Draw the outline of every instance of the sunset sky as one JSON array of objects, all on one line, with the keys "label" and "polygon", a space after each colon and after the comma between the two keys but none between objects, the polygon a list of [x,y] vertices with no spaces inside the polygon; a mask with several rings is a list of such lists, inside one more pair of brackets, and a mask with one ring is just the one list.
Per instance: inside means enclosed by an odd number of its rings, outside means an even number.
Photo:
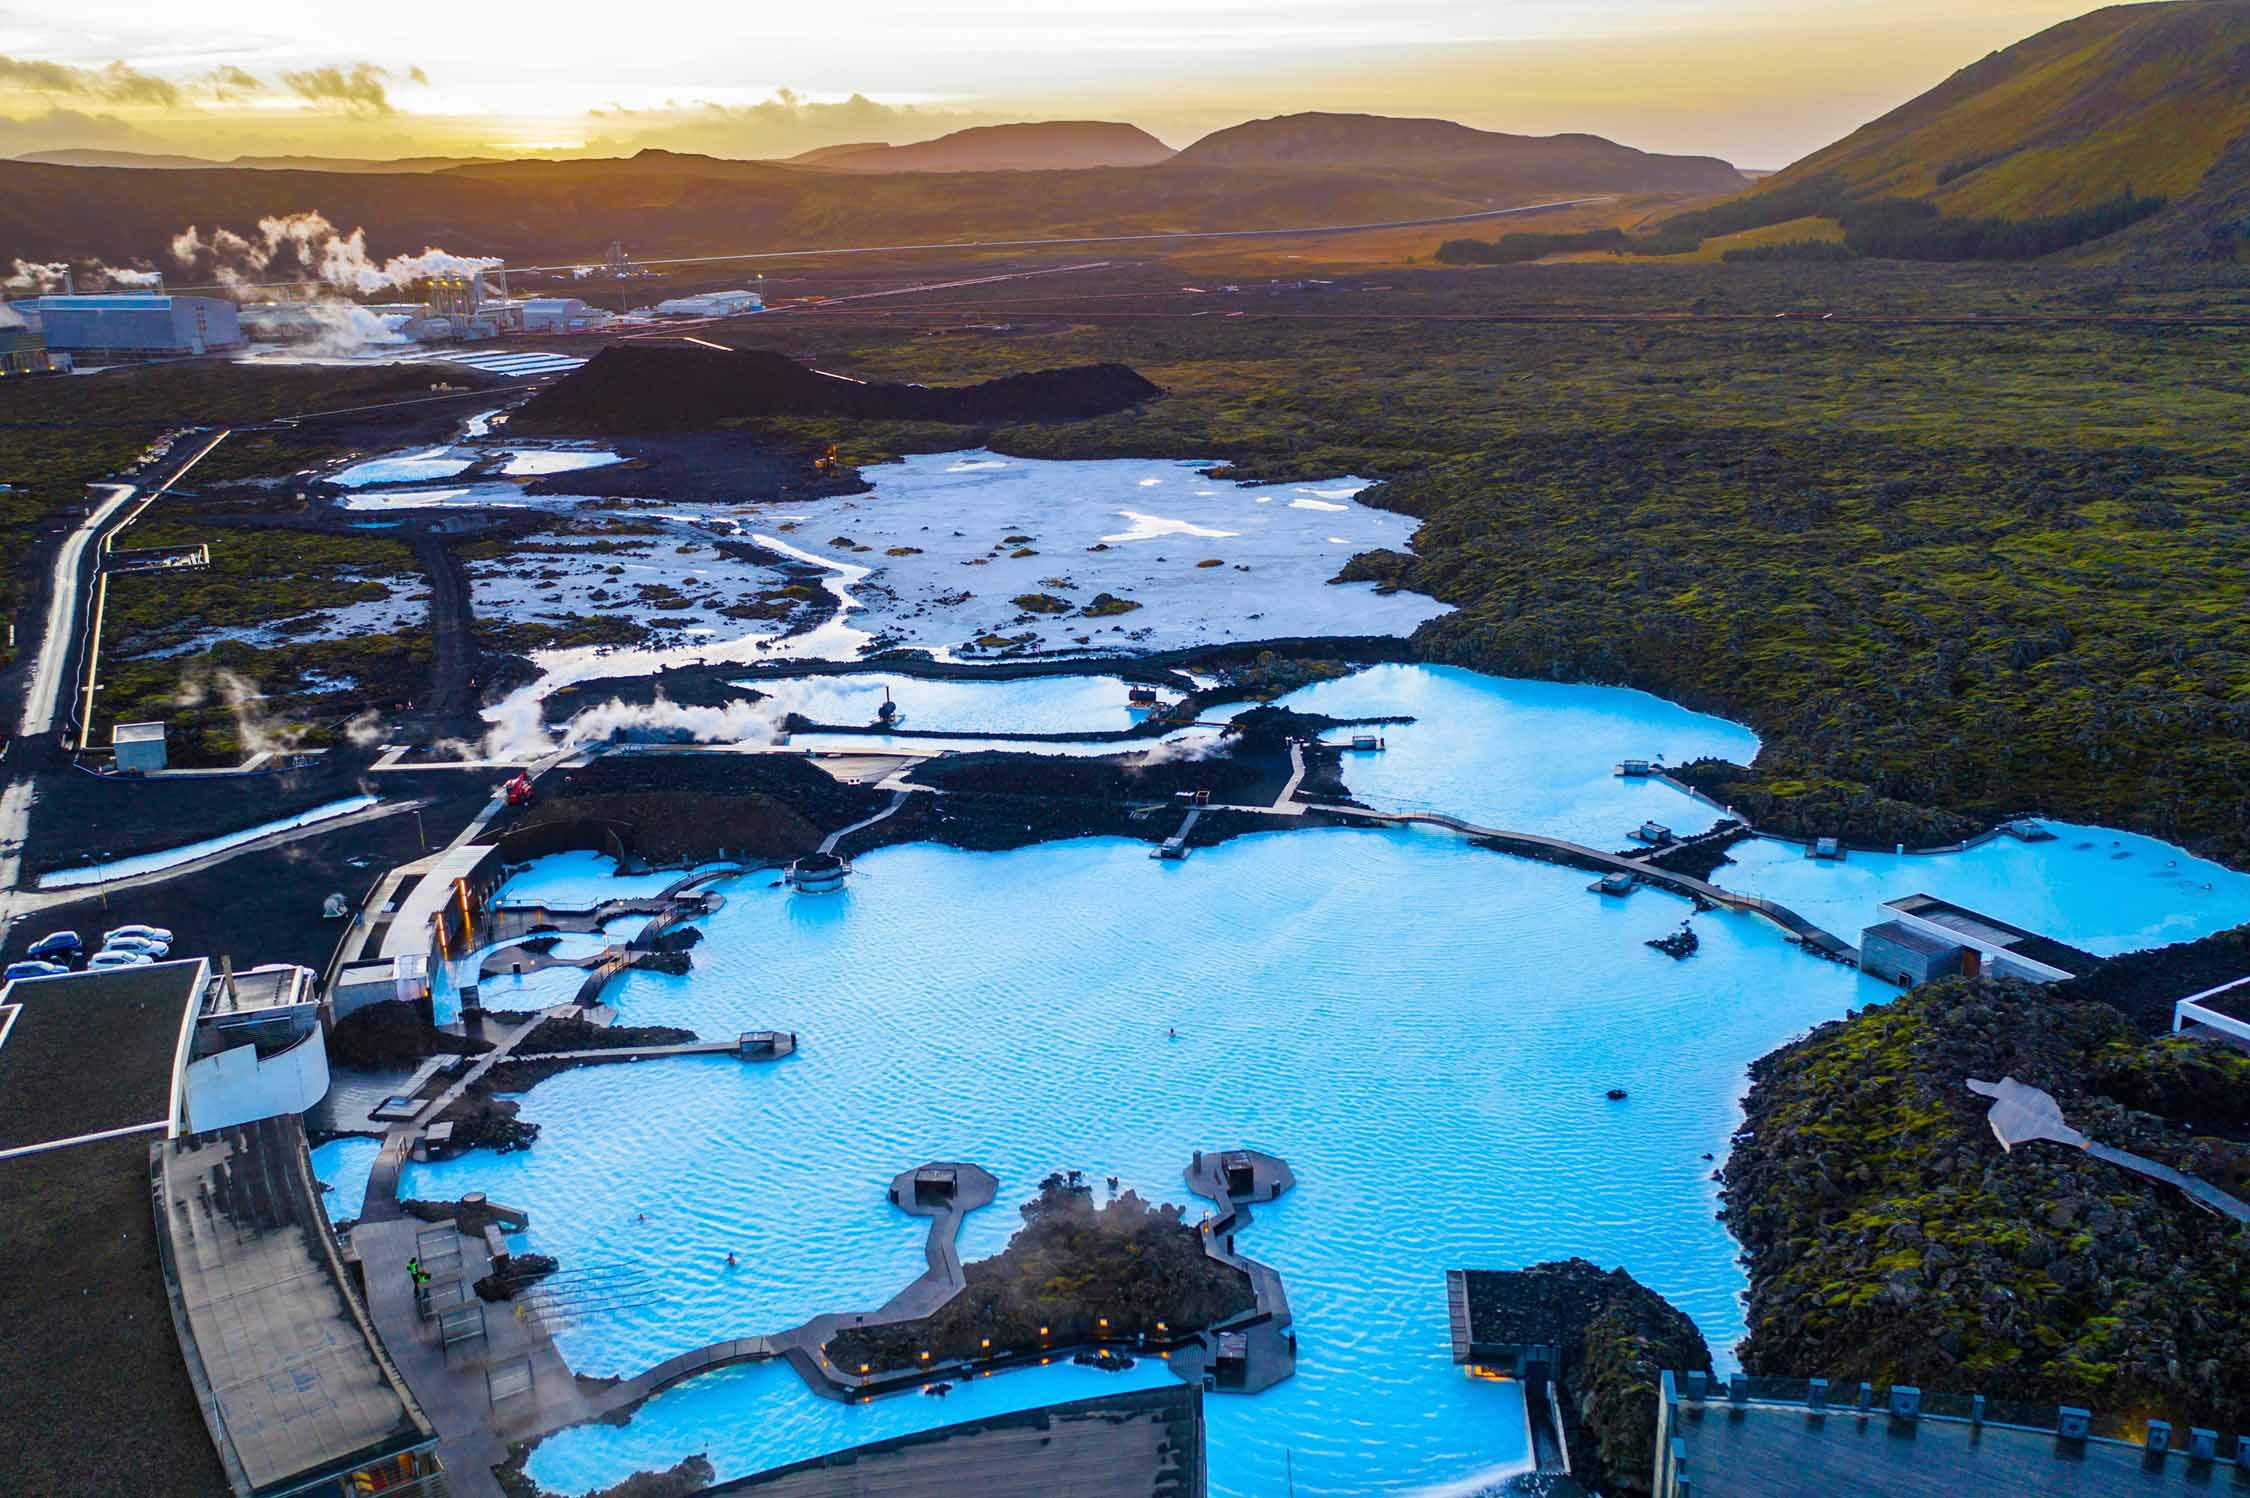
[{"label": "sunset sky", "polygon": [[145,0],[77,0],[71,7],[0,8],[0,156],[77,146],[198,154],[313,152],[335,155],[617,153],[654,145],[740,156],[782,155],[844,140],[906,141],[1006,119],[1097,118],[1132,120],[1176,146],[1243,118],[1310,108],[1451,117],[1479,127],[1533,133],[1584,129],[1653,150],[1717,154],[1746,167],[1778,167],[1836,138],[1986,53],[2087,8],[2048,0],[1613,0],[1597,8],[1574,0],[1026,0],[831,0],[804,6],[714,4],[704,0],[552,0],[536,9],[383,11],[216,0],[151,16]]}]

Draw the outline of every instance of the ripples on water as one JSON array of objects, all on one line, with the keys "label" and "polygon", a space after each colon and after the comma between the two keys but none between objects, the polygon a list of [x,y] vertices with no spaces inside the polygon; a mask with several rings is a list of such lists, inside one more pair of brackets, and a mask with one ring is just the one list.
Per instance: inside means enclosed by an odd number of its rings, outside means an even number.
[{"label": "ripples on water", "polygon": [[[1215,1490],[1273,1492],[1287,1449],[1304,1493],[1405,1490],[1520,1458],[1521,1418],[1506,1387],[1468,1382],[1449,1364],[1442,1271],[1577,1253],[1628,1268],[1682,1305],[1722,1347],[1740,1334],[1734,1247],[1716,1222],[1703,1152],[1724,1149],[1743,1067],[1780,1037],[1881,993],[1740,918],[1705,919],[1703,951],[1678,966],[1639,944],[1678,923],[1687,907],[1653,893],[1616,903],[1584,893],[1585,874],[1496,856],[1431,833],[1332,832],[1255,837],[1165,867],[1134,843],[1095,840],[985,856],[917,846],[870,855],[844,896],[818,901],[736,880],[688,979],[634,973],[612,989],[625,1022],[682,1024],[709,1035],[772,1025],[801,1033],[800,1055],[771,1067],[719,1060],[579,1071],[540,1086],[525,1105],[545,1132],[533,1150],[414,1169],[409,1191],[444,1198],[475,1187],[533,1212],[531,1245],[574,1264],[634,1262],[666,1277],[663,1303],[567,1330],[563,1349],[586,1373],[626,1373],[720,1336],[783,1329],[822,1309],[877,1305],[921,1270],[921,1227],[882,1199],[890,1175],[925,1158],[974,1158],[1002,1177],[1001,1200],[966,1222],[964,1255],[996,1253],[1044,1173],[1073,1167],[1191,1207],[1178,1176],[1193,1149],[1248,1144],[1286,1156],[1303,1184],[1259,1219],[1244,1246],[1284,1272],[1306,1352],[1296,1379],[1260,1397],[1210,1402]],[[854,1438],[842,1411],[783,1378],[746,1380],[727,1412],[743,1471]],[[550,1439],[533,1464],[540,1480],[575,1492],[650,1463],[632,1428],[594,1427]],[[928,1424],[957,1417],[946,1402],[907,1399]]]},{"label": "ripples on water", "polygon": [[[1297,1377],[1257,1397],[1207,1402],[1213,1492],[1334,1494],[1420,1491],[1522,1462],[1521,1408],[1510,1386],[1467,1381],[1449,1362],[1443,1271],[1578,1255],[1627,1269],[1693,1316],[1723,1360],[1743,1331],[1736,1247],[1717,1221],[1709,1155],[1725,1152],[1749,1061],[1796,1033],[1891,990],[1798,952],[1762,921],[1719,913],[1697,917],[1702,950],[1677,964],[1642,945],[1688,915],[1684,902],[1647,890],[1620,902],[1585,893],[1586,873],[1484,853],[1439,832],[1365,830],[1259,835],[1162,865],[1141,844],[1098,839],[985,855],[914,845],[866,856],[842,896],[794,897],[762,875],[731,881],[686,979],[634,971],[609,989],[625,1023],[680,1024],[709,1036],[771,1026],[799,1032],[800,1054],[771,1066],[712,1059],[578,1070],[539,1086],[524,1105],[544,1133],[533,1150],[412,1168],[405,1190],[428,1198],[481,1189],[534,1215],[528,1245],[575,1265],[650,1269],[667,1288],[658,1302],[565,1328],[562,1349],[587,1374],[630,1373],[717,1338],[784,1329],[819,1311],[875,1307],[922,1270],[923,1226],[883,1200],[892,1174],[929,1158],[972,1158],[1000,1176],[999,1200],[964,1223],[964,1257],[997,1253],[1045,1173],[1074,1167],[1201,1213],[1179,1178],[1193,1149],[1249,1145],[1287,1157],[1301,1185],[1259,1217],[1242,1246],[1284,1274],[1303,1347]],[[1375,805],[1422,804],[1611,846],[1644,817],[1701,827],[1709,810],[1662,787],[1612,778],[1617,757],[1754,753],[1747,731],[1635,694],[1495,681],[1464,673],[1389,667],[1293,697],[1318,712],[1420,712],[1384,754],[1347,759],[1349,784]],[[1001,1375],[942,1400],[908,1396],[851,1407],[814,1397],[778,1365],[697,1379],[652,1402],[630,1424],[565,1430],[536,1449],[533,1476],[576,1493],[707,1450],[725,1478],[863,1441],[1112,1387],[1084,1369]],[[2046,887],[2063,940],[2132,942],[2150,923],[2100,890],[2103,880],[2158,882],[2066,831],[2061,841],[1914,863],[1915,888],[1991,864],[1991,900]],[[1812,872],[1751,847],[1738,877],[1800,882],[1842,872],[1836,923],[1874,894],[1905,893],[1872,858]],[[598,866],[556,858],[515,882],[514,893],[604,891]],[[2250,883],[2233,881],[2198,905],[2194,931],[2232,923],[2250,904]]]}]

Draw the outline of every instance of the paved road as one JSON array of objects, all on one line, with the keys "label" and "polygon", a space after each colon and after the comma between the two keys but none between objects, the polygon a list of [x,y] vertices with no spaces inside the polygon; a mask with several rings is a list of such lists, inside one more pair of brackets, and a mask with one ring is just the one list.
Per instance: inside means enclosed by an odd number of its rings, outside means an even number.
[{"label": "paved road", "polygon": [[[61,639],[60,648],[67,659],[76,635],[83,633],[83,647],[78,656],[78,674],[82,703],[67,728],[73,729],[81,745],[93,722],[93,697],[98,676],[101,615],[106,591],[106,555],[112,540],[207,457],[232,431],[223,428],[169,473],[162,483],[135,498],[129,493],[122,498],[104,526],[91,522],[65,544],[66,552],[92,529],[99,541],[93,548],[91,576],[81,571],[91,601],[91,616],[82,627],[73,624]],[[87,612],[85,604],[72,603],[71,611],[74,618]],[[55,586],[62,586],[66,575],[58,568]],[[50,642],[42,638],[43,658]]]},{"label": "paved road", "polygon": [[73,691],[73,662],[81,663],[90,694],[97,641],[87,616],[87,599],[97,595],[106,540],[134,519],[229,435],[222,430],[153,490],[143,496],[135,484],[92,485],[105,494],[83,523],[58,548],[49,584],[49,606],[25,682],[23,711],[5,769],[7,784],[0,791],[0,934],[21,914],[14,897],[33,804],[35,773],[68,768],[49,735],[59,728],[65,702]]},{"label": "paved road", "polygon": [[24,708],[18,732],[23,737],[51,731],[60,701],[87,580],[86,565],[90,547],[94,546],[137,491],[133,484],[98,485],[107,495],[58,549],[51,578],[49,604],[38,651],[26,683]]}]

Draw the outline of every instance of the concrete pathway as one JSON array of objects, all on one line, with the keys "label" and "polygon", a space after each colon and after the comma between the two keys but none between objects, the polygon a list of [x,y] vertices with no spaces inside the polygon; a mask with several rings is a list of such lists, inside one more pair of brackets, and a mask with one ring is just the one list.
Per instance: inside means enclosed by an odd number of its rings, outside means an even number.
[{"label": "concrete pathway", "polygon": [[2046,1091],[2018,1082],[2011,1075],[1996,1083],[1971,1078],[1964,1083],[1970,1091],[1994,1100],[1987,1119],[2004,1150],[2012,1152],[2017,1145],[2042,1140],[2078,1149],[2090,1156],[2180,1190],[2199,1205],[2239,1222],[2250,1222],[2250,1205],[2206,1182],[2160,1162],[2096,1142],[2066,1124],[2058,1102]]},{"label": "concrete pathway", "polygon": [[839,844],[848,836],[885,820],[900,810],[908,801],[909,793],[906,789],[893,790],[891,800],[883,809],[861,820],[829,834],[818,847],[819,854],[834,855]]}]

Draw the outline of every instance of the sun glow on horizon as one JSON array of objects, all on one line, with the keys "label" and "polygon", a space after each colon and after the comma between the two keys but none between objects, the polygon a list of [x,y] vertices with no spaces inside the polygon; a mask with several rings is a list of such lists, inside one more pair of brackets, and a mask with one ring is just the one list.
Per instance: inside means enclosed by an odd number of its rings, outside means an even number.
[{"label": "sun glow on horizon", "polygon": [[190,21],[152,24],[140,0],[84,0],[68,13],[10,14],[0,35],[0,156],[72,146],[192,154],[614,154],[653,145],[739,156],[776,156],[849,140],[917,141],[966,126],[1024,119],[1125,119],[1176,145],[1245,118],[1310,109],[1443,116],[1484,128],[1536,133],[1587,130],[1650,149],[1720,155],[1748,166],[1776,167],[1942,79],[1950,71],[2082,8],[2075,0],[1992,0],[1969,6],[1924,0],[1628,0],[1591,12],[1576,0],[1409,0],[1377,11],[1347,0],[1087,0],[1071,8],[998,0],[935,9],[917,0],[845,0],[742,24],[739,13],[702,0],[650,0],[618,43],[610,7],[560,0],[498,52],[365,51],[370,37],[354,16],[215,0]]}]

